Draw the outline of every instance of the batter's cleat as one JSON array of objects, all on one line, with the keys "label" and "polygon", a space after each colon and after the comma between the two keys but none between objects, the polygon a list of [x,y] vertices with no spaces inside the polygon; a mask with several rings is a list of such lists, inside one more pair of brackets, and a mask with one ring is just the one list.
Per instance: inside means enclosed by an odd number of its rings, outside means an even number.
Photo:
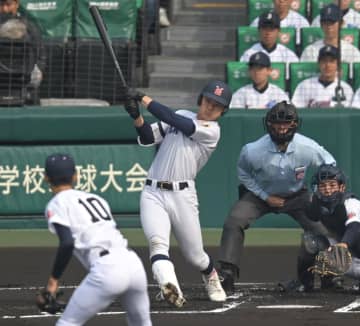
[{"label": "batter's cleat", "polygon": [[179,291],[175,285],[171,283],[166,283],[165,285],[161,286],[161,297],[165,300],[170,304],[178,308],[181,308],[186,302],[185,298],[181,295],[180,295]]},{"label": "batter's cleat", "polygon": [[226,301],[227,296],[223,288],[222,288],[220,280],[217,272],[215,269],[208,275],[203,275],[202,277],[210,300],[216,302],[222,302]]}]

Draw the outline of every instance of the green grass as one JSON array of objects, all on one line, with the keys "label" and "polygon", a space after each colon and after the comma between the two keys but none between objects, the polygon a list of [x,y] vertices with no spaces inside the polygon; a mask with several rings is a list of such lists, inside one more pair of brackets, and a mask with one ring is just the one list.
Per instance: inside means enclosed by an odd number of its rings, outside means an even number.
[{"label": "green grass", "polygon": [[[0,247],[52,247],[57,246],[58,241],[56,236],[52,234],[47,230],[33,229],[28,229],[24,230],[0,230]],[[298,245],[300,241],[301,229],[295,228],[287,229],[257,228],[253,228],[246,231],[245,246],[289,246]],[[123,229],[122,232],[129,241],[129,245],[133,247],[147,246],[147,242],[141,229]],[[203,229],[203,238],[205,246],[218,246],[220,242],[222,229]],[[172,237],[171,244],[176,246],[176,241]]]}]

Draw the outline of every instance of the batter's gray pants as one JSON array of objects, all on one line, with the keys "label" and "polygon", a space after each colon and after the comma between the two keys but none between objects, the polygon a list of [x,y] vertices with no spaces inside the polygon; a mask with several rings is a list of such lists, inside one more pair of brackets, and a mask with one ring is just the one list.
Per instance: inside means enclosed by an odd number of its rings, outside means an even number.
[{"label": "batter's gray pants", "polygon": [[305,231],[311,231],[316,234],[321,234],[326,236],[328,234],[326,228],[319,222],[314,222],[307,218],[304,209],[309,201],[309,193],[304,189],[286,200],[285,205],[279,209],[271,207],[264,201],[247,190],[238,201],[233,206],[224,224],[223,229],[219,257],[220,262],[230,263],[240,268],[240,263],[244,242],[244,231],[254,222],[259,218],[268,213],[285,213],[291,216],[294,220],[298,222]]}]

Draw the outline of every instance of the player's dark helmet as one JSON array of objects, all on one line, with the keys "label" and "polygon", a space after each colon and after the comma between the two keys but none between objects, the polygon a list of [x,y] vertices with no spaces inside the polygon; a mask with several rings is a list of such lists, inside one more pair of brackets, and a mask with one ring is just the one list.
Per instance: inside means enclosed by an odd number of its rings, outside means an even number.
[{"label": "player's dark helmet", "polygon": [[335,180],[341,185],[346,185],[346,177],[342,170],[338,167],[334,165],[330,164],[322,164],[314,174],[312,178],[312,187],[314,194],[317,198],[329,211],[333,211],[334,207],[336,207],[342,200],[343,196],[343,192],[338,191],[331,194],[332,195],[327,195],[323,194],[319,191],[319,187],[318,187],[320,183],[329,180]]},{"label": "player's dark helmet", "polygon": [[[264,119],[264,126],[273,141],[277,144],[283,144],[292,140],[301,122],[298,116],[297,111],[295,106],[284,101],[278,103],[269,110],[266,115]],[[274,124],[281,123],[284,122],[290,123],[290,125],[286,132],[287,133],[278,133],[274,127]]]},{"label": "player's dark helmet", "polygon": [[198,100],[198,105],[201,105],[202,97],[204,96],[211,99],[224,106],[224,110],[223,114],[227,112],[232,98],[232,92],[230,88],[225,82],[217,80],[215,80],[210,82],[204,87],[199,95]]}]

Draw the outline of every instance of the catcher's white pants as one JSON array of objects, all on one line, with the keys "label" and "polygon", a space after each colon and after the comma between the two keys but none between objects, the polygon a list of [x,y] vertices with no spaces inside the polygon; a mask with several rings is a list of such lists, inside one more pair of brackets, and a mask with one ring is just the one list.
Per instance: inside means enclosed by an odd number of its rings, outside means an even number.
[{"label": "catcher's white pants", "polygon": [[127,313],[127,321],[129,326],[151,326],[149,299],[147,289],[147,281],[145,271],[141,261],[135,253],[125,248],[111,248],[109,254],[98,258],[91,268],[89,272],[78,287],[74,292],[63,314],[56,324],[58,326],[79,326],[84,324],[92,317],[106,308],[119,296],[123,307]]},{"label": "catcher's white pants", "polygon": [[[194,182],[189,182],[189,187],[182,190],[169,191],[160,189],[153,186],[145,186],[141,194],[140,207],[142,228],[149,243],[150,257],[157,255],[162,255],[169,256],[170,236],[172,230],[185,258],[195,267],[200,271],[204,270],[208,267],[210,259],[203,249],[203,245],[198,207],[198,201]],[[165,264],[159,264],[155,270],[153,269],[154,274],[158,273],[160,275],[154,275],[155,279],[159,281],[166,282],[166,274],[176,273]],[[171,282],[175,275],[169,276],[168,282]]]}]

